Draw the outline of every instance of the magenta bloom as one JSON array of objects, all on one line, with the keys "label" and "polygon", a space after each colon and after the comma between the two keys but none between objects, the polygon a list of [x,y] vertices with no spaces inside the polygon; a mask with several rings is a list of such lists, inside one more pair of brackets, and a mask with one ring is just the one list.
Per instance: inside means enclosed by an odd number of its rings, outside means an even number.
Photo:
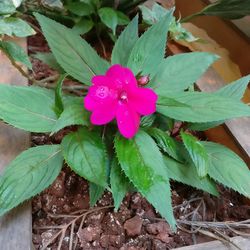
[{"label": "magenta bloom", "polygon": [[138,87],[136,79],[131,70],[120,65],[113,65],[108,70],[105,75],[99,75],[92,78],[92,84],[87,95],[84,99],[84,105],[87,110],[92,111],[90,119],[92,124],[99,125],[104,125],[116,118],[119,130],[122,135],[127,138],[132,138],[138,131],[140,123],[140,116],[153,114],[156,110],[156,106],[157,96],[153,90],[146,88]]}]

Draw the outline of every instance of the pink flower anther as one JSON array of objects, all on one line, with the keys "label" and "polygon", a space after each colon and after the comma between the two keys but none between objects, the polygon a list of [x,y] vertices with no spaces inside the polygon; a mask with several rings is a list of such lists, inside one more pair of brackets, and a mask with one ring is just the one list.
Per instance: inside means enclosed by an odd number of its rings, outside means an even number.
[{"label": "pink flower anther", "polygon": [[138,131],[140,123],[140,116],[153,114],[156,110],[157,95],[152,89],[139,87],[137,84],[137,80],[130,69],[119,65],[113,65],[108,70],[105,75],[100,75],[92,77],[92,84],[87,95],[84,99],[84,105],[86,109],[92,112],[90,119],[92,124],[97,125],[104,125],[116,118],[119,130],[122,135],[127,138],[132,138]]}]

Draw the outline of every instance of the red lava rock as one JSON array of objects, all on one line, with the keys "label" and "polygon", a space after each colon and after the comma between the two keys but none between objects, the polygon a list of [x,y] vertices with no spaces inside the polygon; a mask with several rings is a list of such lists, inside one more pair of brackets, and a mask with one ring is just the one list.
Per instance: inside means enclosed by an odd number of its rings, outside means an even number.
[{"label": "red lava rock", "polygon": [[167,250],[168,248],[166,244],[157,239],[154,239],[153,242],[153,249],[151,250]]},{"label": "red lava rock", "polygon": [[165,233],[160,233],[156,235],[155,238],[160,240],[165,243],[169,243],[173,241],[173,238],[171,237],[169,237],[169,235]]},{"label": "red lava rock", "polygon": [[124,239],[125,238],[120,235],[107,235],[103,234],[100,239],[100,243],[102,247],[107,248],[109,247],[109,250],[111,246],[120,248],[124,240]]},{"label": "red lava rock", "polygon": [[162,233],[171,234],[170,228],[166,222],[160,221],[162,222],[160,222],[149,224],[146,226],[146,229],[148,233],[156,235],[157,234]]},{"label": "red lava rock", "polygon": [[137,215],[133,217],[132,218],[127,220],[124,224],[124,229],[125,229],[128,236],[135,236],[140,235],[142,226],[142,219]]},{"label": "red lava rock", "polygon": [[99,239],[100,237],[100,235],[102,231],[100,227],[96,226],[89,226],[82,229],[79,229],[78,234],[77,232],[78,239],[79,237],[80,242],[91,242]]},{"label": "red lava rock", "polygon": [[103,228],[102,226],[103,231],[107,234],[116,235],[120,235],[125,232],[119,218],[117,215],[109,212],[104,218],[102,222]]}]

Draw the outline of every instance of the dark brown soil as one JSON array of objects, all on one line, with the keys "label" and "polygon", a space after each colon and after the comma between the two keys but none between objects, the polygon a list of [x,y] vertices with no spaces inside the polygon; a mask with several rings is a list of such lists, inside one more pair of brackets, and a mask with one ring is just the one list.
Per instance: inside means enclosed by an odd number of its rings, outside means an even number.
[{"label": "dark brown soil", "polygon": [[[179,222],[181,228],[174,234],[170,229],[168,225],[145,199],[138,193],[127,194],[118,212],[114,212],[112,207],[113,203],[111,193],[106,192],[94,208],[89,208],[89,201],[88,186],[87,182],[75,174],[65,165],[60,174],[52,186],[34,198],[32,203],[33,221],[33,242],[36,249],[48,249],[55,250],[61,243],[61,249],[84,249],[137,250],[157,250],[170,249],[202,242],[212,240],[206,236],[199,234],[194,235],[187,231],[191,228]],[[238,221],[250,218],[250,202],[236,193],[220,187],[221,198],[216,198],[181,184],[172,183],[172,196],[174,211],[176,218],[183,221]],[[33,134],[32,139],[33,146],[54,143],[60,143],[63,135],[74,128],[70,128],[59,133],[51,138],[47,135]],[[56,73],[36,59],[32,59],[34,74],[35,78],[40,80]],[[28,47],[30,54],[39,51],[49,51],[48,47],[42,36],[38,35],[30,38]],[[234,236],[235,234],[228,230],[222,231],[229,236]],[[63,230],[68,223],[70,225],[65,232]],[[48,242],[52,243],[46,247]],[[59,237],[54,237],[57,233]]]}]

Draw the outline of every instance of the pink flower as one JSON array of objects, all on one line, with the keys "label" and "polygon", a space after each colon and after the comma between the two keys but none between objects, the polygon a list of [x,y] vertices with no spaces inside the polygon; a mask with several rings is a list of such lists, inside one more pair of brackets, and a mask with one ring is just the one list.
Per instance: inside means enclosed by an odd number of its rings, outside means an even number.
[{"label": "pink flower", "polygon": [[119,130],[122,135],[127,138],[132,138],[138,131],[140,123],[140,116],[153,114],[156,110],[156,106],[157,96],[153,90],[146,88],[138,87],[136,79],[131,70],[120,65],[113,65],[108,70],[105,75],[99,75],[92,78],[92,84],[87,95],[84,99],[84,105],[87,110],[92,111],[90,119],[92,124],[99,125],[103,125],[109,123],[115,118],[116,118]]}]

